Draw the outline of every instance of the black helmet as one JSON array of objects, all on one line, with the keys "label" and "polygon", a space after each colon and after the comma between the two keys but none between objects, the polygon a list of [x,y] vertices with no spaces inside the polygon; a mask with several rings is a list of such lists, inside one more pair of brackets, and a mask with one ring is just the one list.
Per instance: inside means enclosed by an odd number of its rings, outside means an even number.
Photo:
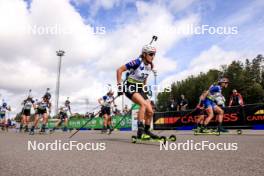
[{"label": "black helmet", "polygon": [[109,96],[113,96],[114,95],[114,91],[110,90],[109,90],[107,94]]},{"label": "black helmet", "polygon": [[43,97],[44,98],[50,100],[51,96],[52,95],[48,92],[47,91]]},{"label": "black helmet", "polygon": [[33,100],[33,97],[30,95],[29,95],[26,100]]},{"label": "black helmet", "polygon": [[71,103],[68,99],[65,101],[65,105],[69,105]]}]

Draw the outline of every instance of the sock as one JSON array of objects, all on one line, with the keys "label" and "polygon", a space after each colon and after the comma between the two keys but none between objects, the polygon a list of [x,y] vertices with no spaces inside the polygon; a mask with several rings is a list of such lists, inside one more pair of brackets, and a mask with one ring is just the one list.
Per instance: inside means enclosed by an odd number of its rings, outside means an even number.
[{"label": "sock", "polygon": [[103,130],[106,130],[107,128],[107,126],[103,126]]},{"label": "sock", "polygon": [[41,130],[45,130],[46,125],[44,123],[41,128]]},{"label": "sock", "polygon": [[150,129],[150,125],[145,125],[145,129],[144,127],[145,132],[149,131]]},{"label": "sock", "polygon": [[138,121],[138,129],[144,130],[142,129],[144,129],[144,125],[142,121]]},{"label": "sock", "polygon": [[222,122],[219,122],[218,127],[220,130],[222,127]]}]

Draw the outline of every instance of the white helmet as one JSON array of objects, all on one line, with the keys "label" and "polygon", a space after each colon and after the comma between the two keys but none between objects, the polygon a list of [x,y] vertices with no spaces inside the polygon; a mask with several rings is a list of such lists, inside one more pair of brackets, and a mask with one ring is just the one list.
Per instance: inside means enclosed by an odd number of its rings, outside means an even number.
[{"label": "white helmet", "polygon": [[152,46],[149,44],[145,45],[144,45],[142,49],[142,53],[156,53],[156,48]]}]

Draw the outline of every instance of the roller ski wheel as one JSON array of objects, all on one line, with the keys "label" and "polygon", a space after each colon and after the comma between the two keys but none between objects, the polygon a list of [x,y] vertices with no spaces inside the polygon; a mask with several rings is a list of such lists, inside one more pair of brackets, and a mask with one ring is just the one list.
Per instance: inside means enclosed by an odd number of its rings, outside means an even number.
[{"label": "roller ski wheel", "polygon": [[238,135],[242,135],[242,130],[240,129],[238,129],[237,132]]},{"label": "roller ski wheel", "polygon": [[133,136],[132,135],[131,140],[132,143],[136,143],[137,141],[137,136]]},{"label": "roller ski wheel", "polygon": [[29,134],[30,135],[34,135],[36,133],[34,131],[30,131]]},{"label": "roller ski wheel", "polygon": [[106,134],[108,132],[104,131],[101,131],[100,135],[101,134]]},{"label": "roller ski wheel", "polygon": [[169,139],[169,141],[175,142],[177,139],[175,135],[171,135],[168,139]]},{"label": "roller ski wheel", "polygon": [[191,130],[194,132],[194,133],[199,131],[197,130],[199,129],[195,128]]},{"label": "roller ski wheel", "polygon": [[168,139],[164,136],[162,136],[161,135],[160,140],[163,144],[166,144],[167,140]]}]

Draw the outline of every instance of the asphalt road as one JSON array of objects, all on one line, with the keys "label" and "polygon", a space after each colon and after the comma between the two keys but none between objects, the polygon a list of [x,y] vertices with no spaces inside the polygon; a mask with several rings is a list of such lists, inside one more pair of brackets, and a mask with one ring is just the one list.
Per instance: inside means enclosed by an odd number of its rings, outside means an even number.
[{"label": "asphalt road", "polygon": [[[169,136],[173,132],[177,137],[176,143],[170,142],[171,150],[160,150],[160,143],[156,142],[144,142],[137,144],[132,144],[130,138],[133,132],[115,132],[110,136],[102,134],[98,131],[83,131],[74,136],[72,139],[69,139],[70,133],[55,132],[54,134],[39,135],[30,136],[24,133],[15,133],[15,131],[4,132],[0,131],[0,176],[29,176],[62,175],[66,176],[75,175],[83,175],[104,176],[108,175],[121,176],[149,176],[190,175],[245,176],[264,176],[264,131],[246,131],[241,135],[234,134],[217,136],[195,136],[190,132],[185,132],[165,131],[160,134]],[[71,151],[66,151],[62,150],[58,151],[47,150],[29,151],[28,146],[29,141],[43,144],[52,143],[59,140],[62,145],[71,141],[76,141],[83,144],[88,143],[90,148],[93,143],[95,149],[102,149],[100,150],[84,150],[78,151],[76,148]],[[220,151],[216,150],[210,151],[207,147],[204,151],[190,150],[173,150],[176,144],[190,142],[195,143],[199,143],[203,141],[208,141],[215,144],[220,143],[237,143],[237,151]],[[103,142],[104,147],[95,145],[102,145]]]}]

